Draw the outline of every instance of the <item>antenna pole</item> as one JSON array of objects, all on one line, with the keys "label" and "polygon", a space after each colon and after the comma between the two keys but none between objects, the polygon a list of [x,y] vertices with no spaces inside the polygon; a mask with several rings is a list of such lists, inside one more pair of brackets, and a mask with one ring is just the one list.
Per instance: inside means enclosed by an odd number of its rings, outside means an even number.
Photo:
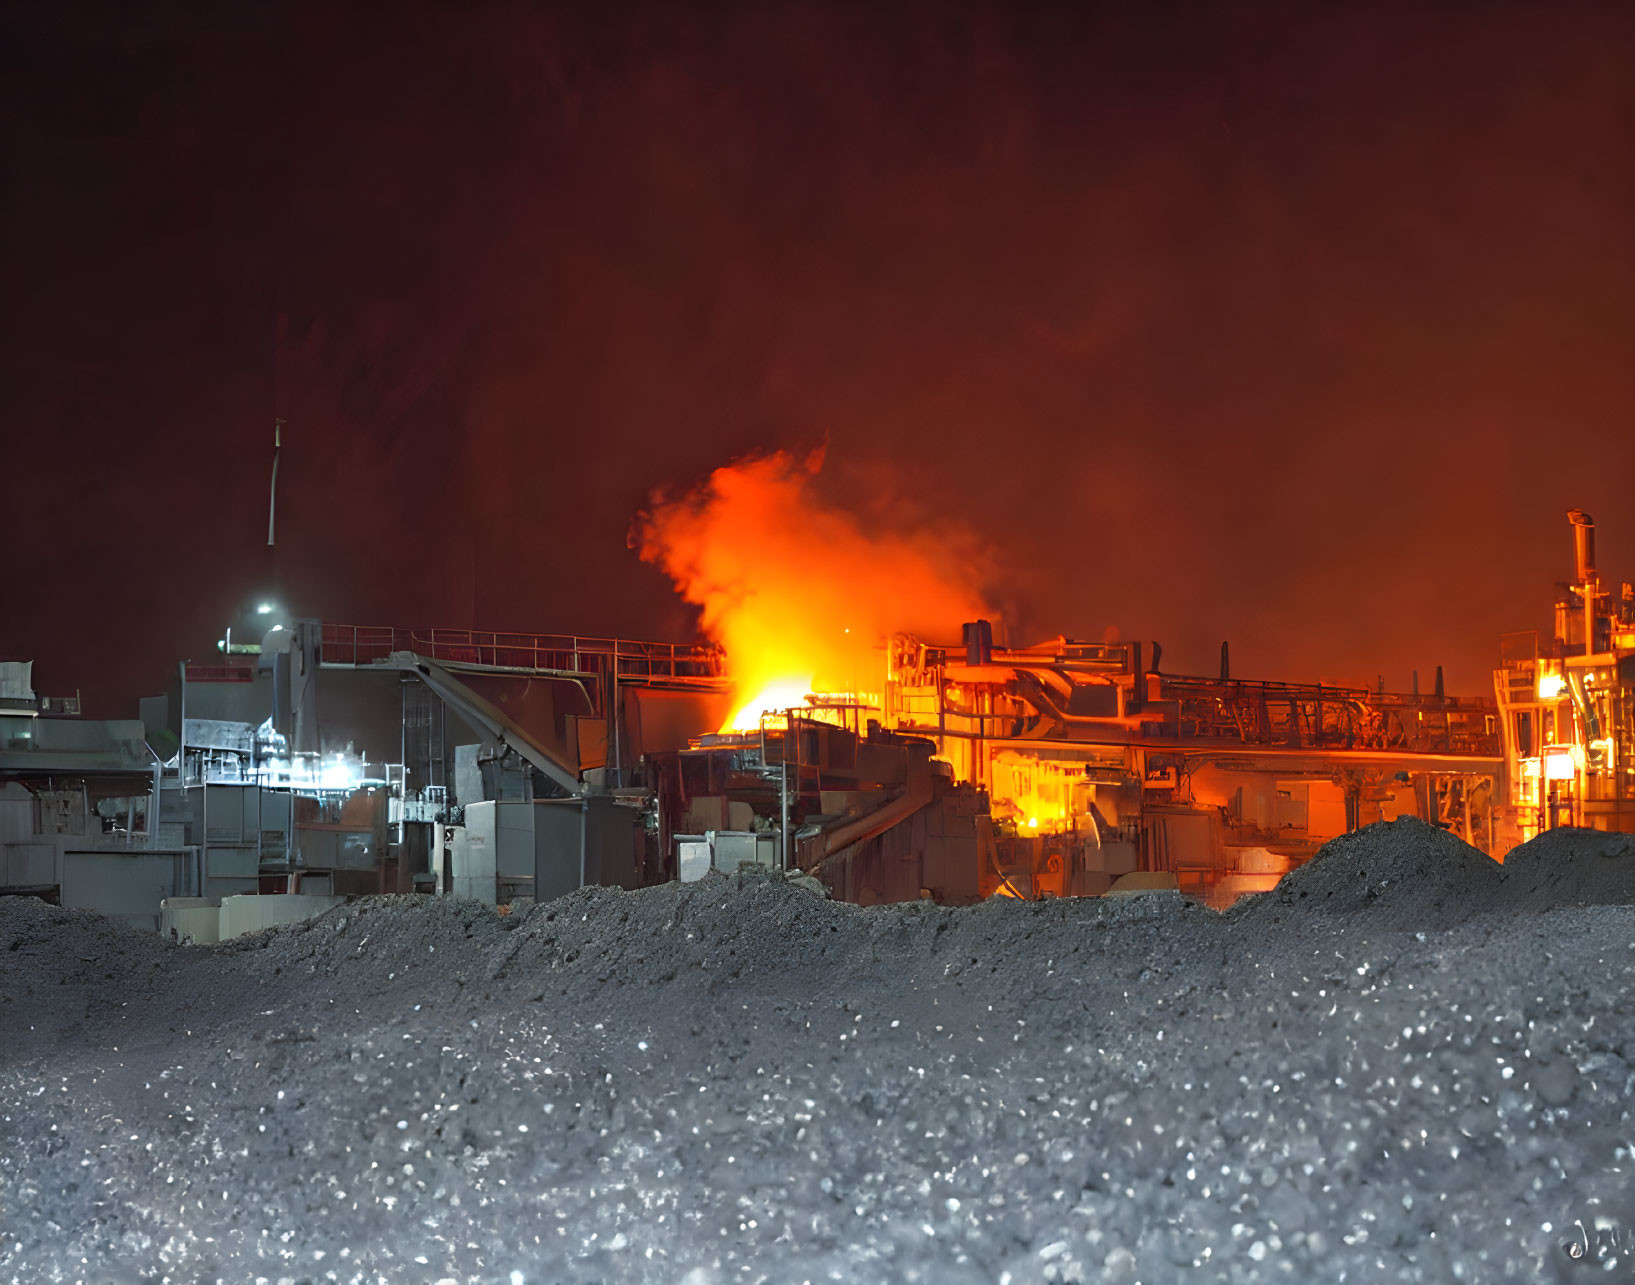
[{"label": "antenna pole", "polygon": [[275,418],[275,436],[269,500],[269,520],[267,546],[274,547],[275,541],[276,489],[281,441],[281,429],[286,421],[281,418]]}]

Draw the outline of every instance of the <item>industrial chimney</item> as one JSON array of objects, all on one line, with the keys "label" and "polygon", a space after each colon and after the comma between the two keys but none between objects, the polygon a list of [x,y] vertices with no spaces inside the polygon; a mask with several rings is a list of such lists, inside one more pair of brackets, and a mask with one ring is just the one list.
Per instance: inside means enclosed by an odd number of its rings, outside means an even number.
[{"label": "industrial chimney", "polygon": [[1599,595],[1599,577],[1595,567],[1594,528],[1593,518],[1582,510],[1574,508],[1568,511],[1568,518],[1573,527],[1575,559],[1575,586],[1580,594],[1583,616],[1584,655],[1591,655],[1597,651],[1597,599]]},{"label": "industrial chimney", "polygon": [[1582,510],[1575,508],[1568,511],[1568,518],[1573,527],[1575,558],[1575,584],[1584,585],[1598,578],[1595,566],[1595,538],[1593,518]]}]

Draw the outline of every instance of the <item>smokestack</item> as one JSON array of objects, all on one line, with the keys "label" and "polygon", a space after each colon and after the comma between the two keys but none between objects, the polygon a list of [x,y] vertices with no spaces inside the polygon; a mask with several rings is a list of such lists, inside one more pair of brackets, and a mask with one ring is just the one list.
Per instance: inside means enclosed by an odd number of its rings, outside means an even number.
[{"label": "smokestack", "polygon": [[1437,665],[1435,672],[1435,685],[1434,692],[1436,700],[1440,702],[1445,700],[1445,695],[1443,666]]},{"label": "smokestack", "polygon": [[974,667],[991,663],[993,643],[991,623],[987,620],[982,619],[965,623],[963,629],[967,665]]},{"label": "smokestack", "polygon": [[1152,644],[1152,662],[1149,672],[1157,674],[1160,670],[1160,665],[1162,650],[1161,643],[1155,640]]},{"label": "smokestack", "polygon": [[1587,584],[1596,579],[1594,525],[1593,518],[1582,510],[1575,508],[1568,511],[1568,518],[1573,527],[1575,560],[1575,584]]},{"label": "smokestack", "polygon": [[1230,669],[1229,646],[1228,640],[1221,643],[1220,660],[1220,677],[1222,681],[1230,681]]},{"label": "smokestack", "polygon": [[1599,580],[1595,566],[1594,523],[1590,515],[1577,508],[1568,511],[1569,520],[1573,526],[1575,558],[1575,583],[1580,586],[1583,612],[1584,654],[1589,655],[1596,651],[1597,634],[1596,603]]},{"label": "smokestack", "polygon": [[1412,671],[1412,696],[1417,699],[1420,693],[1419,680],[1419,675],[1417,669]]}]

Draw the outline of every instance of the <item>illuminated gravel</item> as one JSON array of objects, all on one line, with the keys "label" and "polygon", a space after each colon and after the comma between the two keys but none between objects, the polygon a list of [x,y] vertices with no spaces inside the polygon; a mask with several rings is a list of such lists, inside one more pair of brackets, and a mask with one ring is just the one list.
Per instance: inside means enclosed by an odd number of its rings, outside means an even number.
[{"label": "illuminated gravel", "polygon": [[[16,899],[0,906],[0,1281],[877,1281],[1504,1281],[1633,1279],[1622,1243],[1635,1228],[1631,1103],[1635,1087],[1635,910],[1624,904],[1575,905],[1559,879],[1441,879],[1461,857],[1425,827],[1398,822],[1334,847],[1281,890],[1224,916],[1170,899],[854,909],[759,876],[631,893],[590,890],[509,921],[472,905],[380,898],[224,948],[170,948],[95,918]],[[1550,857],[1557,867],[1589,862],[1597,901],[1631,901],[1633,856],[1597,835]]]}]

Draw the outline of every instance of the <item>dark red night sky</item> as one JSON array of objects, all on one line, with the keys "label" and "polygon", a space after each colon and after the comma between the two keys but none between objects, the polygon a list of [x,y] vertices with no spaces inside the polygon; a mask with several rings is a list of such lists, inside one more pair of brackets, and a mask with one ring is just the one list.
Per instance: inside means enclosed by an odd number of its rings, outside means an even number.
[{"label": "dark red night sky", "polygon": [[[1443,661],[1454,690],[1485,693],[1500,631],[1544,623],[1552,585],[1571,569],[1565,508],[1580,504],[1599,519],[1604,573],[1635,577],[1635,7],[1620,4],[1184,5],[1144,1],[1122,5],[541,6],[13,5],[4,20],[4,541],[0,561],[0,655],[35,659],[39,690],[85,690],[94,711],[124,715],[275,573],[296,608],[331,620],[688,636],[693,616],[624,543],[631,517],[654,485],[686,483],[743,451],[829,442],[829,495],[891,522],[933,512],[965,522],[992,546],[1016,632],[1161,638],[1167,669],[1209,671],[1225,637],[1244,676],[1407,681]],[[287,418],[277,568],[264,545],[273,417]]]}]

